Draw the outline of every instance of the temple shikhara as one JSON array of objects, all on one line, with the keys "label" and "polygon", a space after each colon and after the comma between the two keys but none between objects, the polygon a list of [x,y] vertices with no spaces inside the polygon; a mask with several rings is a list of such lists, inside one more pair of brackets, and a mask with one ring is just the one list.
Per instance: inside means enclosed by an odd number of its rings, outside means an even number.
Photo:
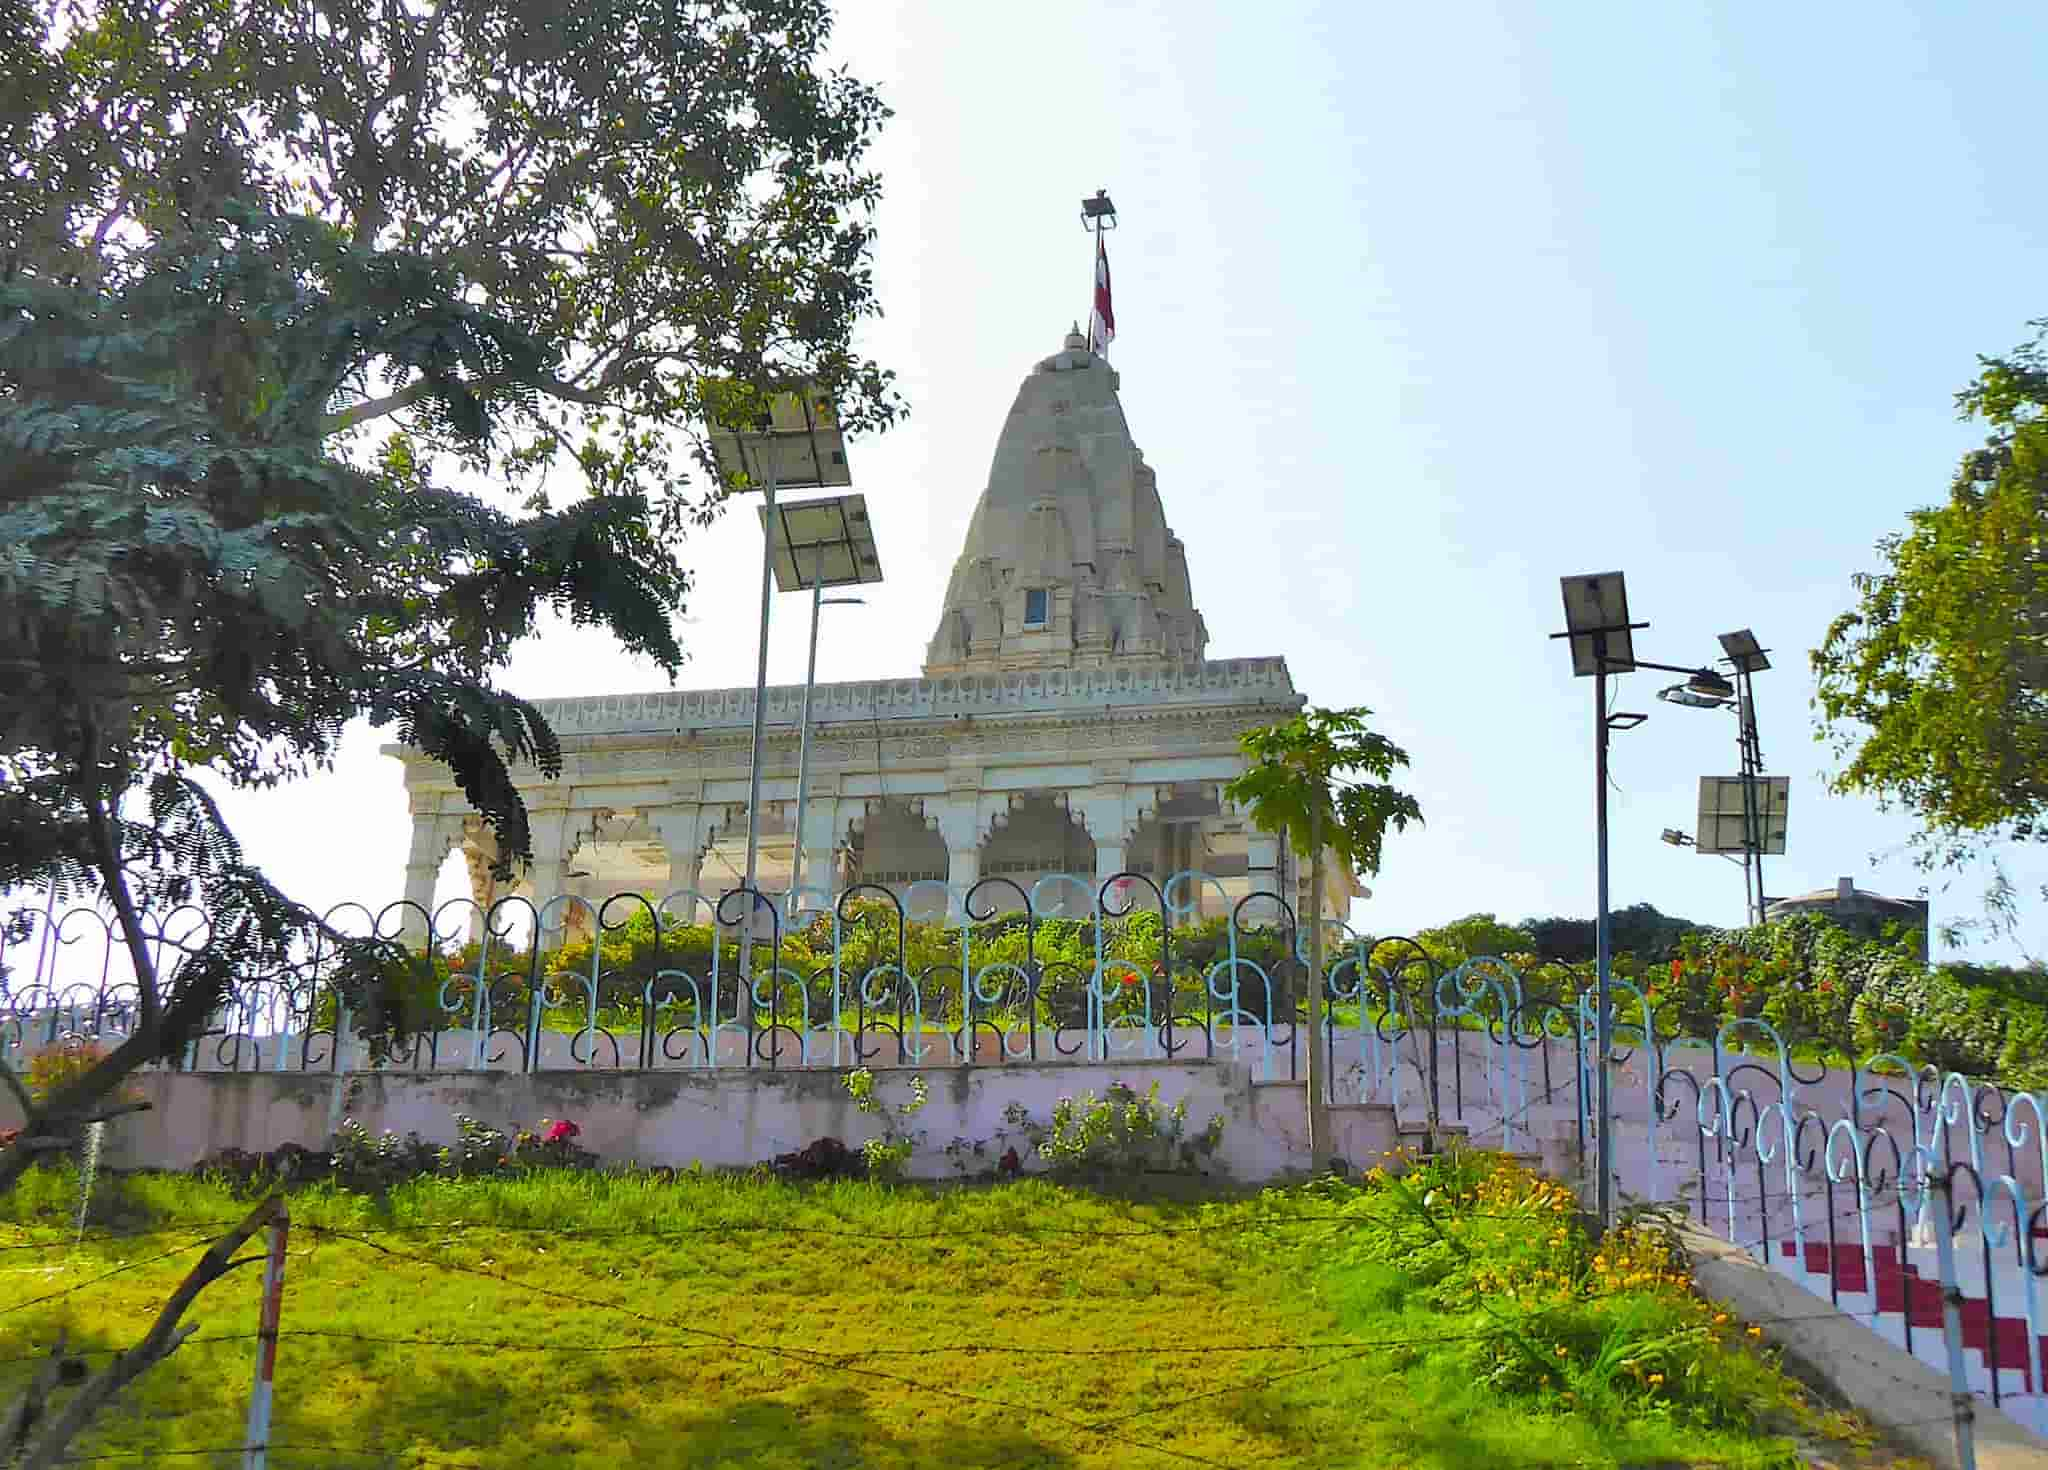
[{"label": "temple shikhara", "polygon": [[[1119,376],[1078,331],[1027,373],[1011,405],[918,676],[815,686],[800,907],[823,907],[850,883],[886,884],[927,916],[989,877],[1012,879],[1042,912],[1087,913],[1101,880],[1131,872],[1164,881],[1189,869],[1213,879],[1177,884],[1174,901],[1217,914],[1248,891],[1303,894],[1306,867],[1222,799],[1220,788],[1243,769],[1237,736],[1302,706],[1281,656],[1212,659],[1183,544],[1168,525],[1154,472],[1134,442],[1118,396]],[[404,896],[429,909],[448,853],[463,851],[479,905],[521,892],[539,902],[574,894],[597,904],[617,893],[717,896],[741,885],[745,863],[754,691],[750,688],[604,695],[536,702],[563,743],[563,775],[551,781],[529,767],[521,790],[533,816],[534,864],[516,886],[492,885],[492,838],[442,766],[400,745],[413,823]],[[758,886],[773,896],[793,888],[801,684],[768,687]],[[1341,917],[1358,888],[1331,863],[1324,909]],[[1018,905],[1008,884],[983,884],[976,907]],[[571,931],[589,924],[584,904],[551,907]]]}]

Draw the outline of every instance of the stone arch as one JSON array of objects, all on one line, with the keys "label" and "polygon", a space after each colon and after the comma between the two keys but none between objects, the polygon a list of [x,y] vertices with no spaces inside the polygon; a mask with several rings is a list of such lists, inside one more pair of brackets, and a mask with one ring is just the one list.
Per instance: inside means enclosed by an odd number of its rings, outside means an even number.
[{"label": "stone arch", "polygon": [[914,881],[945,881],[948,874],[948,857],[945,841],[924,816],[920,806],[900,797],[869,802],[864,813],[849,824],[849,838],[855,855],[857,882],[882,884],[899,891]]},{"label": "stone arch", "polygon": [[[1008,878],[1029,893],[1038,880],[1054,873],[1070,874],[1092,886],[1096,857],[1096,844],[1074,811],[1058,795],[1040,792],[1020,795],[1011,801],[1006,821],[999,823],[981,847],[980,876]],[[1047,890],[1051,902],[1078,911],[1078,895]]]}]

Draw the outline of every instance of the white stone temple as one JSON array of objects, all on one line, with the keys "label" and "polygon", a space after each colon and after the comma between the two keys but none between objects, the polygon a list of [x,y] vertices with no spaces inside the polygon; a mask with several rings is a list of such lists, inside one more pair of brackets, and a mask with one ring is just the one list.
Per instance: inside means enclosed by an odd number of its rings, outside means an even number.
[{"label": "white stone temple", "polygon": [[[928,917],[983,879],[1005,877],[1027,892],[1054,874],[1077,877],[1036,888],[1040,912],[1086,913],[1099,881],[1129,871],[1155,880],[1192,869],[1217,881],[1183,884],[1173,898],[1216,914],[1250,890],[1304,892],[1306,867],[1221,798],[1220,787],[1244,769],[1237,736],[1302,707],[1283,657],[1210,659],[1183,544],[1168,527],[1153,472],[1132,440],[1111,367],[1075,332],[1026,376],[1005,421],[919,677],[816,686],[800,907],[823,907],[850,883],[886,884]],[[536,702],[563,744],[563,775],[553,781],[528,768],[521,790],[533,817],[534,863],[517,885],[494,887],[488,871],[493,839],[442,766],[401,745],[384,749],[403,762],[413,824],[405,897],[430,908],[446,856],[458,847],[468,860],[473,897],[483,906],[512,892],[543,900],[570,893],[598,903],[617,893],[721,895],[744,876],[753,689],[629,693]],[[792,889],[801,684],[767,689],[759,883],[771,895]],[[1325,912],[1341,917],[1361,888],[1329,864]],[[987,883],[976,905],[1017,906],[1014,890]],[[588,924],[581,905],[568,905],[567,927]]]}]

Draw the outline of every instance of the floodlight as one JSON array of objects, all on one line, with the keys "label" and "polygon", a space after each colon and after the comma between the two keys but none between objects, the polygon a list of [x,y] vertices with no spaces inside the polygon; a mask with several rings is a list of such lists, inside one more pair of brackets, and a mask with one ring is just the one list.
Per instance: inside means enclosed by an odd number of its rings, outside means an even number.
[{"label": "floodlight", "polygon": [[1753,672],[1771,668],[1770,663],[1752,631],[1747,628],[1735,632],[1719,635],[1719,641],[1727,658],[1739,672]]},{"label": "floodlight", "polygon": [[1725,707],[1725,701],[1698,693],[1688,684],[1676,684],[1658,691],[1657,698],[1666,702],[1687,707],[1713,709]]},{"label": "floodlight", "polygon": [[1107,195],[1106,190],[1099,190],[1093,198],[1084,198],[1081,202],[1083,227],[1095,231],[1116,228],[1117,223],[1115,207]]},{"label": "floodlight", "polygon": [[1720,702],[1731,700],[1735,697],[1735,690],[1731,681],[1713,670],[1702,668],[1694,673],[1685,686],[1689,692],[1709,701]]},{"label": "floodlight", "polygon": [[1661,839],[1664,843],[1677,847],[1684,847],[1693,845],[1693,839],[1683,831],[1676,829],[1663,829],[1661,833]]},{"label": "floodlight", "polygon": [[1620,571],[1563,577],[1561,585],[1575,677],[1630,672],[1635,666],[1624,577]]}]

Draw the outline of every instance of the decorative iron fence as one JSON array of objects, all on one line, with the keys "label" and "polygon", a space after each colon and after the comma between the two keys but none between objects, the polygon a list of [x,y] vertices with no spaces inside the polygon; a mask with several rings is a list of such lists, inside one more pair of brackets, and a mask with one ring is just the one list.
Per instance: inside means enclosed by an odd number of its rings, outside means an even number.
[{"label": "decorative iron fence", "polygon": [[[1598,1132],[1593,978],[1583,966],[1526,972],[1498,957],[1445,966],[1411,938],[1374,938],[1326,924],[1325,1026],[1312,1038],[1306,1021],[1309,933],[1278,893],[1230,894],[1218,879],[1189,871],[1168,877],[984,879],[964,894],[917,882],[901,894],[873,885],[794,904],[751,891],[532,903],[336,909],[325,918],[335,934],[413,939],[415,1040],[379,1065],[412,1070],[922,1067],[1216,1058],[1246,1063],[1261,1080],[1299,1079],[1311,1044],[1323,1047],[1333,1103],[1391,1108],[1397,1126],[1542,1156],[1554,1169],[1582,1168]],[[1675,1206],[1865,1319],[1882,1334],[2048,1429],[2042,1276],[2048,1273],[2048,1096],[1921,1066],[1903,1054],[1851,1059],[1755,1019],[1726,1020],[1706,1035],[1675,1034],[1675,1014],[1616,978],[1611,1083],[1618,1197]],[[110,920],[90,909],[41,915],[0,937],[0,1048],[12,1059],[77,1037],[116,1041],[134,1023],[136,992]],[[333,954],[315,948],[281,973],[245,977],[180,1064],[191,1071],[347,1071],[371,1064],[332,976]],[[185,910],[149,921],[151,959],[167,977],[208,942],[204,915]],[[758,925],[750,973],[741,974],[739,927],[751,911]],[[909,917],[922,901],[948,916],[928,925]]]}]

